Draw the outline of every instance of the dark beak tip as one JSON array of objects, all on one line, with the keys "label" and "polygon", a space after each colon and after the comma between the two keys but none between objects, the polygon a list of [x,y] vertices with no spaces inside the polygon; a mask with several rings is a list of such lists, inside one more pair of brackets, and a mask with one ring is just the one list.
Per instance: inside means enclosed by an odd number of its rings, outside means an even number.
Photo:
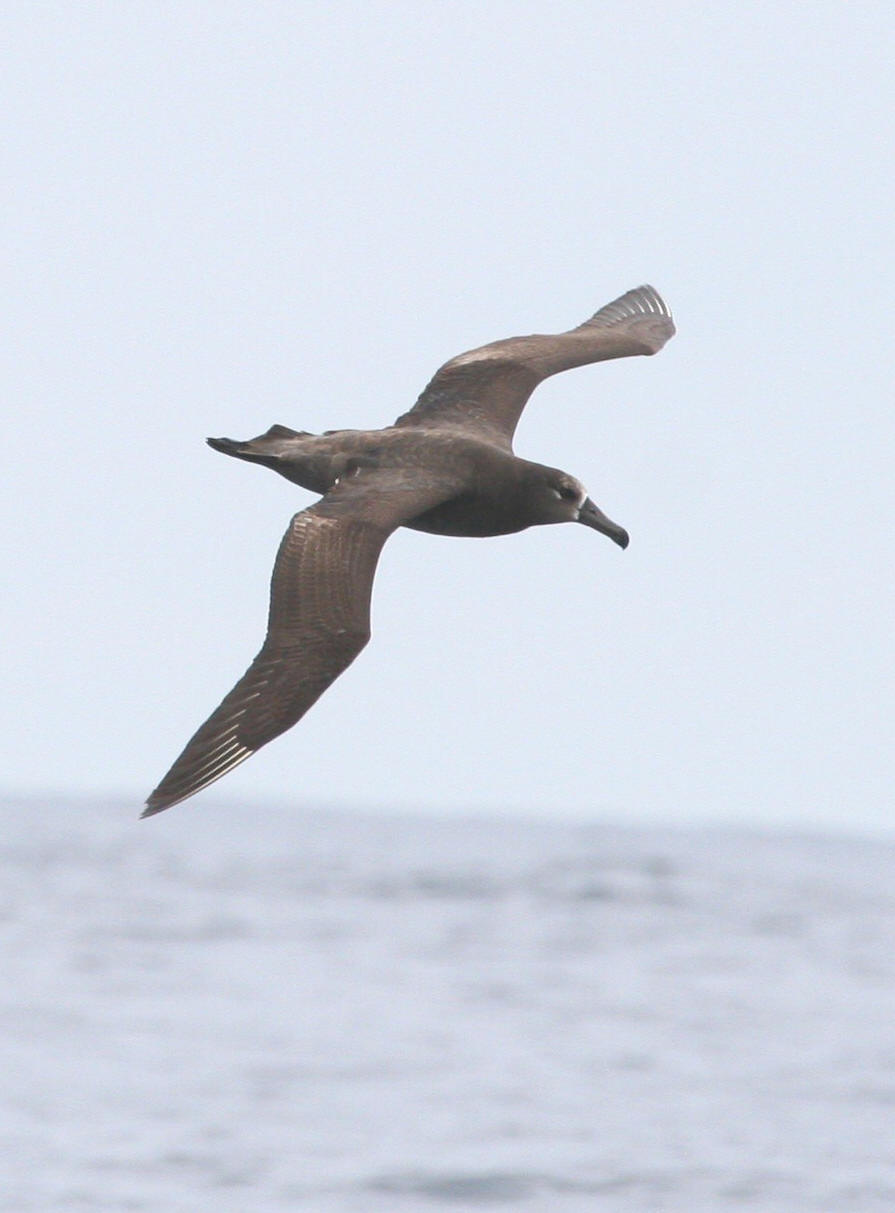
[{"label": "dark beak tip", "polygon": [[591,499],[587,498],[580,508],[578,515],[578,521],[605,535],[623,549],[627,548],[629,541],[628,531],[610,519],[595,505]]}]

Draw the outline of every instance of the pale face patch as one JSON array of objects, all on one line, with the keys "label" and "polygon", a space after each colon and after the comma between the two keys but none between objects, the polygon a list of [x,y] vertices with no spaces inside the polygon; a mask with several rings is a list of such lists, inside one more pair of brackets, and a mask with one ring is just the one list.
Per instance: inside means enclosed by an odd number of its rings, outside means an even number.
[{"label": "pale face patch", "polygon": [[552,487],[551,491],[558,500],[564,501],[570,504],[574,503],[577,509],[581,508],[587,498],[587,492],[583,485],[575,478],[570,477],[557,485]]}]

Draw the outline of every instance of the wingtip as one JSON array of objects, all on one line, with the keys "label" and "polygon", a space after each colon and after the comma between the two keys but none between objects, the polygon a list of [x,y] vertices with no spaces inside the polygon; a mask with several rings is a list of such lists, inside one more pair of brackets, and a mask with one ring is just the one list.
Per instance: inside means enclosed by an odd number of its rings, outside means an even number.
[{"label": "wingtip", "polygon": [[645,283],[628,291],[599,310],[593,319],[599,317],[610,323],[620,320],[643,315],[661,316],[671,319],[671,311],[659,291],[652,284]]},{"label": "wingtip", "polygon": [[636,324],[638,333],[642,333],[646,339],[640,352],[651,354],[658,352],[676,332],[670,309],[657,289],[649,284],[643,284],[626,292],[600,309],[581,327],[586,329],[596,327],[608,329],[632,322]]},{"label": "wingtip", "polygon": [[185,770],[180,769],[181,761],[190,749],[192,741],[153,793],[148,798],[139,820],[155,815],[185,801],[221,778],[252,755],[254,751],[244,746],[240,746],[234,741],[222,758],[220,752],[215,752],[209,761],[201,761],[197,772],[191,765]]}]

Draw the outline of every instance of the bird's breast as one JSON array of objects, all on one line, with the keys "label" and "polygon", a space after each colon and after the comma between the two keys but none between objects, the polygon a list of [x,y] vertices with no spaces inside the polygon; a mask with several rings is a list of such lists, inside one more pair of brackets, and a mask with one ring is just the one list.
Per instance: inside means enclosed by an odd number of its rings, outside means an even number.
[{"label": "bird's breast", "polygon": [[505,504],[488,499],[471,495],[463,495],[427,511],[405,524],[409,528],[428,533],[461,537],[489,537],[512,533],[525,529],[526,523],[521,523],[518,514],[507,509]]}]

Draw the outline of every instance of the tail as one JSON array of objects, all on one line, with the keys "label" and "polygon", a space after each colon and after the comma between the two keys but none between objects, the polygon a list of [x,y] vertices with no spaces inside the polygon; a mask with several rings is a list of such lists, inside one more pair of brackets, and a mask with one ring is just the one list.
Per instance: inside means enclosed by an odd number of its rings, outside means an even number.
[{"label": "tail", "polygon": [[227,438],[207,438],[208,445],[219,452],[276,469],[281,457],[289,451],[292,440],[311,436],[307,431],[296,431],[281,425],[273,425],[266,433],[250,440],[240,442]]}]

